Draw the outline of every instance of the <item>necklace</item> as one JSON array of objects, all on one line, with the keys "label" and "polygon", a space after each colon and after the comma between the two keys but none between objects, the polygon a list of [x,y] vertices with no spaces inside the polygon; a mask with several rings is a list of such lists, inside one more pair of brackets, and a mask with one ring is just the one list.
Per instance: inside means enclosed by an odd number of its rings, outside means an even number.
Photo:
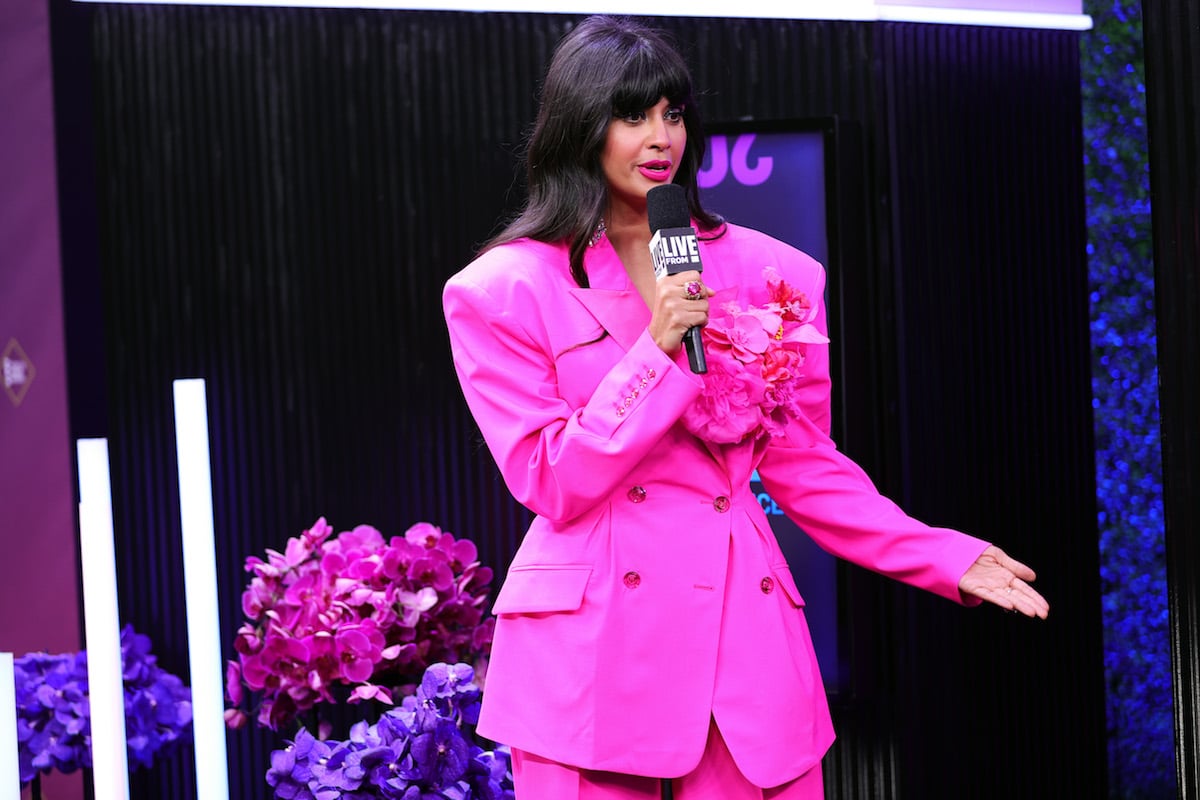
[{"label": "necklace", "polygon": [[606,225],[604,219],[602,217],[588,242],[588,247],[595,247],[602,239],[606,230]]}]

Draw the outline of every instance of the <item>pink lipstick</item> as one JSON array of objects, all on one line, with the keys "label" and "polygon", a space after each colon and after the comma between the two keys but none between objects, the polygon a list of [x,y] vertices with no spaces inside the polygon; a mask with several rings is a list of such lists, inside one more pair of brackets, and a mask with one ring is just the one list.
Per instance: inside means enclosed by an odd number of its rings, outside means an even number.
[{"label": "pink lipstick", "polygon": [[669,179],[671,174],[671,161],[654,160],[641,163],[637,167],[638,171],[644,176],[651,180],[661,182]]}]

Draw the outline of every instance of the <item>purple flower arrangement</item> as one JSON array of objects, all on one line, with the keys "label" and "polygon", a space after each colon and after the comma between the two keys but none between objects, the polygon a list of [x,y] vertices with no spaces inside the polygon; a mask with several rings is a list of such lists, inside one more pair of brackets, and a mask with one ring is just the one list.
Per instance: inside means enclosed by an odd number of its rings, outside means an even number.
[{"label": "purple flower arrangement", "polygon": [[18,761],[21,784],[30,782],[40,772],[58,771],[68,773],[91,765],[87,664],[85,651],[71,654],[30,653],[13,661],[17,714]]},{"label": "purple flower arrangement", "polygon": [[180,745],[191,740],[192,707],[190,689],[176,676],[165,671],[157,665],[157,658],[150,653],[151,643],[149,637],[134,632],[133,627],[126,625],[121,634],[123,677],[125,700],[125,725],[130,767],[149,767],[155,758],[173,751]]},{"label": "purple flower arrangement", "polygon": [[[22,784],[32,781],[38,774],[55,770],[66,773],[92,766],[89,692],[86,651],[69,654],[30,653],[14,661],[19,769]],[[121,630],[121,642],[128,755],[131,767],[150,766],[155,758],[190,740],[192,715],[190,691],[177,677],[161,669],[151,651],[150,640],[127,625]]]},{"label": "purple flower arrangement", "polygon": [[[387,539],[374,527],[362,525],[336,535],[323,517],[299,536],[289,539],[283,553],[267,549],[266,560],[250,556],[244,567],[253,576],[241,600],[247,621],[238,631],[234,643],[238,658],[228,663],[226,678],[226,724],[233,729],[245,725],[253,715],[259,724],[276,730],[319,703],[337,703],[339,693],[350,703],[373,699],[391,706],[394,697],[410,692],[428,666],[438,662],[476,662],[481,669],[490,650],[494,620],[483,616],[493,572],[478,562],[476,545],[426,522],[415,524],[402,535]],[[257,708],[244,709],[252,692],[257,698]]]},{"label": "purple flower arrangement", "polygon": [[503,746],[487,752],[475,742],[472,731],[477,718],[482,694],[470,665],[437,663],[427,667],[414,695],[405,696],[400,705],[387,710],[375,724],[355,723],[346,741],[320,740],[302,728],[284,750],[273,751],[266,781],[280,800],[513,800],[514,794],[509,752]]}]

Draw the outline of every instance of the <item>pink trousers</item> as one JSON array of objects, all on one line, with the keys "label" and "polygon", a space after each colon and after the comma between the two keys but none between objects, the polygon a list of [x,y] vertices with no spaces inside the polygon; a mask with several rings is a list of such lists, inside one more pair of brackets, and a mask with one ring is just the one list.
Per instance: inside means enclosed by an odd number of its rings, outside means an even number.
[{"label": "pink trousers", "polygon": [[[512,752],[516,800],[661,800],[661,781],[655,778],[581,769],[545,759],[514,748]],[[716,725],[711,724],[704,756],[694,771],[671,781],[675,800],[824,800],[823,782],[820,764],[793,780],[780,786],[764,789],[751,784],[738,769]]]}]

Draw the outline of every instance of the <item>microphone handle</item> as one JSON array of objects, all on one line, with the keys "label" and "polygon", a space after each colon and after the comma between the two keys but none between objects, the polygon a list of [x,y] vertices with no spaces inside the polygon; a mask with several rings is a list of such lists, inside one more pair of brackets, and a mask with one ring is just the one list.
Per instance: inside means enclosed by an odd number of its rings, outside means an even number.
[{"label": "microphone handle", "polygon": [[[701,336],[702,332],[702,326],[693,326],[684,333],[683,340],[687,353],[689,365],[694,374],[707,374],[707,365]],[[667,274],[676,274],[688,268],[695,269],[702,272],[702,265],[698,263],[692,267],[676,267],[667,269]]]},{"label": "microphone handle", "polygon": [[686,331],[683,339],[691,371],[696,374],[703,374],[707,372],[707,366],[705,354],[701,338],[702,328],[698,326],[694,326]]}]

